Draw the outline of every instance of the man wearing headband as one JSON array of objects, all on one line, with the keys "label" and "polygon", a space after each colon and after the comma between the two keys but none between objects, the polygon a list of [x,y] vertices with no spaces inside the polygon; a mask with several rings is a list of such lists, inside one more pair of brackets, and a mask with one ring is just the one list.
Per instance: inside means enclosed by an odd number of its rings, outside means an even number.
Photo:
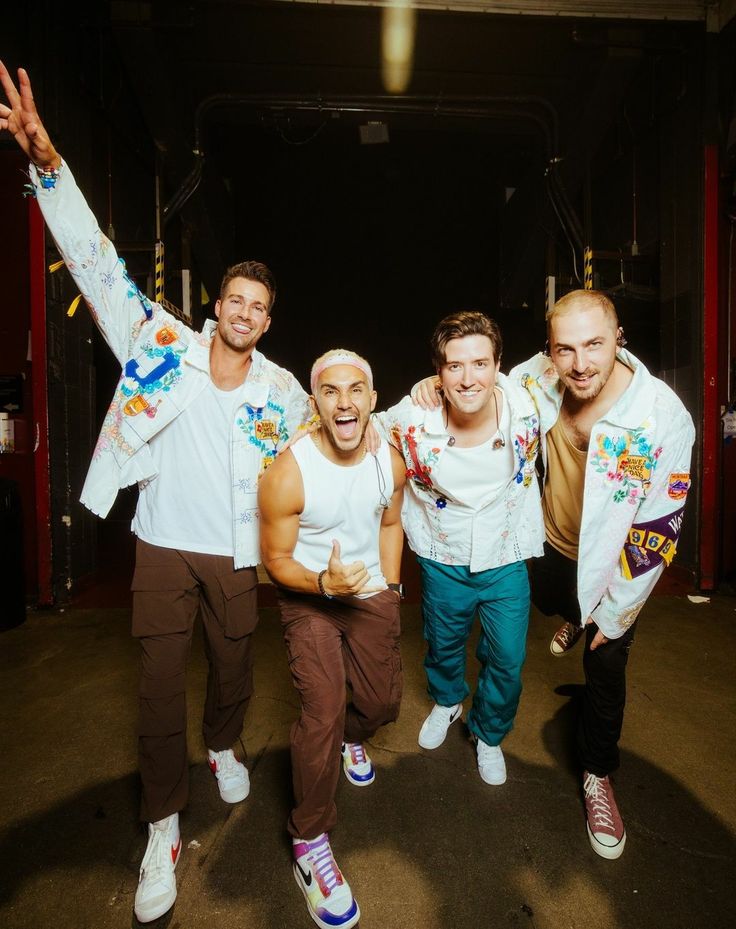
[{"label": "man wearing headband", "polygon": [[[311,405],[320,418],[321,428],[280,455],[259,484],[262,562],[278,587],[285,642],[294,684],[300,696],[301,715],[290,731],[295,805],[287,822],[293,845],[293,871],[314,922],[325,929],[354,927],[361,915],[357,904],[333,857],[329,836],[337,820],[335,801],[340,765],[349,783],[361,787],[372,784],[376,772],[363,744],[383,725],[397,718],[401,693],[400,624],[400,568],[403,540],[401,513],[404,466],[399,454],[383,441],[374,455],[366,453],[365,434],[376,399],[370,365],[353,352],[337,348],[316,359],[311,372]],[[351,702],[346,706],[346,685],[351,691]]]},{"label": "man wearing headband", "polygon": [[461,718],[464,700],[470,692],[465,673],[466,644],[477,613],[482,628],[476,654],[481,668],[466,723],[476,743],[477,764],[481,778],[490,785],[502,785],[507,777],[501,742],[513,725],[519,701],[529,612],[529,585],[525,559],[541,553],[543,536],[539,491],[534,475],[540,421],[528,394],[499,373],[502,345],[499,327],[481,312],[458,312],[441,320],[432,338],[433,358],[443,393],[442,406],[425,412],[407,398],[377,418],[391,441],[403,453],[411,486],[404,509],[404,524],[410,546],[418,557],[422,580],[422,607],[427,651],[424,663],[430,695],[435,704],[419,731],[418,744],[429,751],[442,745],[451,724]]},{"label": "man wearing headband", "polygon": [[139,762],[142,783],[141,818],[148,823],[149,838],[133,907],[139,922],[152,922],[171,908],[177,895],[175,872],[182,848],[178,818],[188,799],[189,760],[187,750],[186,667],[196,615],[202,616],[209,670],[202,730],[210,764],[223,800],[230,804],[246,799],[250,788],[247,769],[230,748],[239,739],[252,689],[251,639],[257,620],[258,513],[257,486],[259,476],[310,413],[306,395],[292,375],[269,361],[255,347],[270,326],[275,287],[269,268],[258,262],[242,262],[226,272],[215,308],[216,321],[207,321],[202,333],[195,333],[160,305],[148,301],[128,275],[111,242],[101,232],[67,166],[55,150],[36,111],[27,74],[19,71],[20,92],[1,63],[0,78],[10,106],[0,105],[0,129],[8,129],[31,161],[30,181],[50,231],[101,332],[123,369],[81,494],[84,505],[104,518],[121,488],[138,482],[140,493],[132,528],[137,537],[132,626],[143,652],[139,692]]}]

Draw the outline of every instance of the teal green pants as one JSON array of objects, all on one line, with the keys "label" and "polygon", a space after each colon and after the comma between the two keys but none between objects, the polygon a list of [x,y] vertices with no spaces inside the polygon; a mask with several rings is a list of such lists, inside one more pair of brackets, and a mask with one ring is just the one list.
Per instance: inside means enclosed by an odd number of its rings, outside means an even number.
[{"label": "teal green pants", "polygon": [[481,630],[476,653],[480,666],[477,687],[467,719],[468,729],[487,744],[495,747],[512,728],[522,690],[521,671],[525,659],[530,600],[528,575],[525,563],[519,562],[472,574],[467,566],[450,566],[419,557],[422,580],[422,608],[427,651],[424,664],[427,676],[429,693],[438,705],[450,706],[463,702],[470,692],[465,676],[466,666],[466,645],[476,613],[480,618]]}]

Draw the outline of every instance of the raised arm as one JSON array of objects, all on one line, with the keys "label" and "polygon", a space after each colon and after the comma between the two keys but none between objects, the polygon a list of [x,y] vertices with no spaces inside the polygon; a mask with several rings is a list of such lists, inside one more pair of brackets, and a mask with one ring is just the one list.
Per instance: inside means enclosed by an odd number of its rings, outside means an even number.
[{"label": "raised arm", "polygon": [[129,360],[134,342],[142,324],[157,312],[168,321],[172,318],[145,297],[127,274],[123,260],[119,258],[112,244],[101,231],[70,171],[53,145],[36,109],[28,76],[24,70],[19,70],[19,88],[15,86],[5,66],[0,63],[0,80],[9,105],[0,104],[0,129],[11,133],[22,150],[34,164],[29,174],[42,213],[55,242],[101,333],[122,366]]}]

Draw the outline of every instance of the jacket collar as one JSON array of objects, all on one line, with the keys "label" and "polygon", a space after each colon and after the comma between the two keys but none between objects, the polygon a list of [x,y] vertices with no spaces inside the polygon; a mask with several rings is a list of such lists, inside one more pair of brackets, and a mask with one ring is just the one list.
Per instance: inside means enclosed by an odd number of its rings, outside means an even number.
[{"label": "jacket collar", "polygon": [[[633,371],[633,378],[626,389],[607,413],[602,417],[602,421],[628,429],[636,428],[648,417],[654,405],[656,397],[656,381],[642,362],[629,351],[621,348],[617,351],[617,358]],[[558,412],[561,405],[564,391],[550,357],[540,353],[522,366],[520,370],[528,369],[534,379],[555,405]]]},{"label": "jacket collar", "polygon": [[613,406],[603,418],[612,424],[631,429],[640,425],[649,415],[654,405],[656,394],[656,385],[655,380],[643,363],[631,353],[622,348],[617,353],[617,357],[633,371],[633,377],[629,385]]},{"label": "jacket collar", "polygon": [[[259,408],[264,407],[268,399],[269,385],[265,372],[266,361],[264,356],[257,349],[253,349],[251,360],[251,366],[245,381],[239,399],[239,403],[247,403],[250,407]],[[186,362],[204,372],[209,376],[210,368],[210,347],[217,325],[217,320],[207,319],[200,334],[196,332],[186,354]]]}]

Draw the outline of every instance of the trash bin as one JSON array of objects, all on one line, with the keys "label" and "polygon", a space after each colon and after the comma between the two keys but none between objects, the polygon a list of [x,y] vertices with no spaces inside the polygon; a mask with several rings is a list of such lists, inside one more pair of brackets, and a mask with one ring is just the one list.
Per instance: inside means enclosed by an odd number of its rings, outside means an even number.
[{"label": "trash bin", "polygon": [[23,530],[21,501],[18,482],[0,476],[0,630],[10,629],[24,622],[26,612],[25,597]]}]

